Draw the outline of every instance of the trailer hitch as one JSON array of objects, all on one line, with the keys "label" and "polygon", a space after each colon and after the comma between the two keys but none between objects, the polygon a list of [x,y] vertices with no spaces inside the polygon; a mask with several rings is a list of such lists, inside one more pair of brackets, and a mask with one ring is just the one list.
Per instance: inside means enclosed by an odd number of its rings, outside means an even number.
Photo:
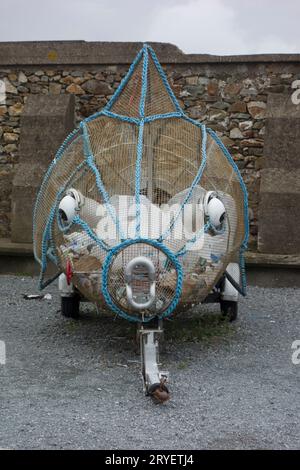
[{"label": "trailer hitch", "polygon": [[147,396],[151,396],[156,403],[163,403],[170,399],[169,391],[166,385],[169,374],[165,371],[159,371],[159,344],[163,335],[162,322],[158,321],[158,327],[154,329],[146,328],[142,325],[139,327],[138,332],[140,343],[142,373],[144,386],[144,391]]}]

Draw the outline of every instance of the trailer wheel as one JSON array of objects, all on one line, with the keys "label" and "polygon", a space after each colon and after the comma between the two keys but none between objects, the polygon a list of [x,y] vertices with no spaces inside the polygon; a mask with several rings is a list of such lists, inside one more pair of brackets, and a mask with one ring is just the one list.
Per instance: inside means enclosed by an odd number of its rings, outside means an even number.
[{"label": "trailer wheel", "polygon": [[80,298],[78,294],[73,294],[75,295],[67,296],[61,296],[61,312],[64,317],[76,319],[79,317],[79,312]]},{"label": "trailer wheel", "polygon": [[232,301],[221,300],[220,302],[221,312],[222,316],[232,322],[236,320],[238,315],[238,302]]}]

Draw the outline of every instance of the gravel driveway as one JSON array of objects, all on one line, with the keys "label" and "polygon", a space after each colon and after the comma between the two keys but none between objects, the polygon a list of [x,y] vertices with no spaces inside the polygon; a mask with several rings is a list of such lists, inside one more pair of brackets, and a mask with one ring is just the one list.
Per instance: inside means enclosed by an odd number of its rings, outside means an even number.
[{"label": "gravel driveway", "polygon": [[300,338],[300,289],[267,289],[250,287],[247,298],[241,300],[239,320],[233,325],[219,321],[218,307],[213,305],[202,308],[188,317],[166,322],[166,335],[165,350],[161,357],[164,368],[170,371],[172,399],[166,406],[154,405],[151,400],[143,395],[139,367],[139,357],[134,338],[134,327],[122,320],[98,315],[91,304],[83,304],[81,319],[77,321],[61,317],[59,298],[55,285],[47,289],[53,296],[52,300],[23,300],[23,293],[37,293],[37,279],[8,276],[0,276],[0,340],[6,343],[6,365],[0,365],[0,448],[29,449],[103,448],[108,449],[234,449],[265,448],[300,449],[300,396],[299,392],[300,366],[292,363],[292,342]]}]

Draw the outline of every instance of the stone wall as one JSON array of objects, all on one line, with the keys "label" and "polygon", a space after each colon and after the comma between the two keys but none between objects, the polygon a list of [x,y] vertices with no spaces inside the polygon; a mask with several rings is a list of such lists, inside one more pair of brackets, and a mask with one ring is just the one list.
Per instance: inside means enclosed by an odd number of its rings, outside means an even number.
[{"label": "stone wall", "polygon": [[[251,226],[250,248],[255,250],[257,246],[257,224],[261,169],[263,165],[266,104],[269,93],[285,94],[288,100],[292,92],[291,86],[293,81],[300,78],[300,55],[231,56],[221,57],[202,55],[186,55],[174,46],[165,44],[153,44],[154,48],[167,73],[171,85],[182,106],[190,117],[203,122],[217,131],[232,154],[245,180],[249,194]],[[11,196],[13,175],[20,160],[19,155],[20,117],[28,96],[32,94],[73,94],[75,98],[76,122],[101,109],[107,102],[125,74],[130,63],[141,46],[137,43],[89,43],[79,42],[0,43],[0,79],[4,82],[6,90],[6,102],[0,102],[0,237],[10,237],[11,229]],[[36,152],[33,143],[32,152]]]}]

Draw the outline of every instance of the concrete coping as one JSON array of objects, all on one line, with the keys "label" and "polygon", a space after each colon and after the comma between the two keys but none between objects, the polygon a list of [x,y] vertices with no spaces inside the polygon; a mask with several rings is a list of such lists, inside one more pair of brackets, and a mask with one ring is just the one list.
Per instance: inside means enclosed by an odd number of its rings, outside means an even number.
[{"label": "concrete coping", "polygon": [[[0,66],[23,66],[64,65],[115,65],[130,64],[137,53],[144,44],[140,42],[89,42],[81,41],[36,41],[14,42],[0,42]],[[283,63],[281,62],[300,63],[300,54],[264,54],[242,55],[228,55],[224,56],[205,54],[186,54],[175,45],[167,43],[153,42],[148,43],[154,48],[160,61],[165,64],[231,64],[235,63],[239,64],[252,63]]]},{"label": "concrete coping", "polygon": [[33,245],[30,243],[16,243],[7,238],[0,238],[0,256],[2,255],[17,256],[32,256],[33,254]]}]

